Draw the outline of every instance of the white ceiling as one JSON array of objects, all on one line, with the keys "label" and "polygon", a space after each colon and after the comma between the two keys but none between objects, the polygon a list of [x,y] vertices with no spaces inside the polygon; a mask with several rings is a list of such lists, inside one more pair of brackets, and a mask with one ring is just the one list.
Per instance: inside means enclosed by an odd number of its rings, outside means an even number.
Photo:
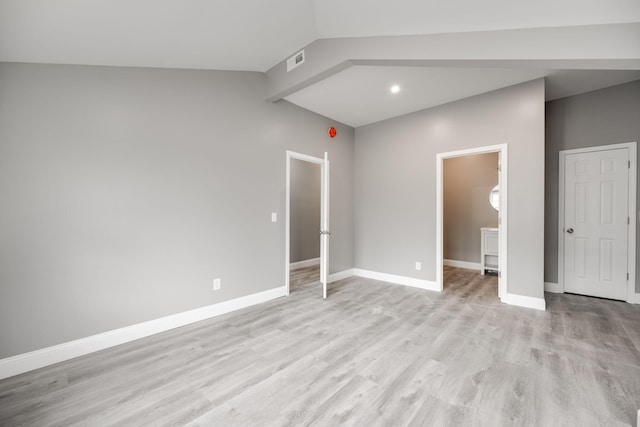
[{"label": "white ceiling", "polygon": [[[307,109],[354,127],[368,124],[520,83],[547,76],[547,100],[557,99],[630,81],[640,79],[640,71],[598,70],[551,70],[527,68],[458,68],[436,67],[366,66],[354,66],[285,97],[288,101]],[[395,94],[390,92],[391,85],[400,85],[401,91]]]},{"label": "white ceiling", "polygon": [[[374,4],[368,0],[16,0],[0,0],[0,61],[45,63],[258,71],[265,71],[318,38],[388,35],[400,35],[629,22],[640,22],[640,0],[483,0],[377,0]],[[526,69],[455,69],[404,67],[369,67],[357,66],[344,71],[286,97],[291,102],[339,121],[356,126],[458,99],[550,74],[548,82],[549,94],[573,94],[639,78],[636,72],[579,72]],[[387,89],[392,81],[404,87],[397,96],[391,97]]]},{"label": "white ceiling", "polygon": [[315,40],[314,0],[19,0],[0,0],[0,61],[151,67],[260,71],[265,71],[301,47]]},{"label": "white ceiling", "polygon": [[445,1],[427,0],[285,0],[0,0],[0,61],[102,65],[235,70],[265,71],[317,38],[361,36],[421,34],[504,29],[615,23],[640,21],[640,0],[449,0]]},{"label": "white ceiling", "polygon": [[357,37],[379,35],[406,35],[497,30],[508,29],[552,27],[614,23],[635,22],[640,21],[640,1],[636,0],[484,0],[448,0],[444,1],[432,0],[379,0],[375,2],[368,0],[317,0],[316,5],[316,14],[317,38]]}]

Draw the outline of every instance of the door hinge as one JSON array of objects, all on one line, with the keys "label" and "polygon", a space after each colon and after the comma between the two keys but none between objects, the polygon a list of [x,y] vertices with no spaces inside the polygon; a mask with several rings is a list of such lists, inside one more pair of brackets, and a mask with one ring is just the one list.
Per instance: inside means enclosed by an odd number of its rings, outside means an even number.
[{"label": "door hinge", "polygon": [[627,224],[630,225],[630,217],[626,218],[628,219]]},{"label": "door hinge", "polygon": [[628,162],[628,169],[630,169],[631,165],[630,159]]},{"label": "door hinge", "polygon": [[629,279],[629,273],[627,273],[627,282]]}]

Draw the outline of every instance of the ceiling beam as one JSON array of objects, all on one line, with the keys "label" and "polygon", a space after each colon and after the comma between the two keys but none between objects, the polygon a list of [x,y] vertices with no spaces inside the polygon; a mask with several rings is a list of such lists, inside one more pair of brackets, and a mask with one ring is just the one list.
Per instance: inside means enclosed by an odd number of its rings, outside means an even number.
[{"label": "ceiling beam", "polygon": [[305,47],[305,62],[290,72],[286,72],[286,59],[267,71],[267,100],[277,101],[292,93],[355,65],[451,66],[470,67],[518,67],[557,69],[605,69],[640,70],[640,23],[596,25],[510,30],[424,35],[321,39],[317,40]]}]

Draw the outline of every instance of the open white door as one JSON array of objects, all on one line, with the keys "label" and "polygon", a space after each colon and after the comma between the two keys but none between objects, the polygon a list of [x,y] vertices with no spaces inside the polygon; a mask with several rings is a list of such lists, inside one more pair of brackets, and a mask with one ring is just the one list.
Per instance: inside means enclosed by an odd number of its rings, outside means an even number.
[{"label": "open white door", "polygon": [[328,153],[324,152],[324,161],[321,170],[322,179],[321,190],[321,228],[320,232],[321,236],[320,279],[323,287],[323,298],[327,298],[328,267],[329,269],[329,239],[330,235],[329,220],[329,189],[330,163],[328,159]]}]

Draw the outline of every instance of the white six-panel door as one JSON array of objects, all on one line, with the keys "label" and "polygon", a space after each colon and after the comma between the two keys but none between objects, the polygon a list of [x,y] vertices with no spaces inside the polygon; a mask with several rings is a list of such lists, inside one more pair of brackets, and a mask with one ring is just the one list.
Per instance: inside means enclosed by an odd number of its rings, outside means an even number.
[{"label": "white six-panel door", "polygon": [[564,214],[563,235],[558,237],[564,240],[564,291],[574,293],[621,300],[627,299],[628,250],[629,186],[629,150],[625,148],[570,154],[565,155],[564,174]]}]

